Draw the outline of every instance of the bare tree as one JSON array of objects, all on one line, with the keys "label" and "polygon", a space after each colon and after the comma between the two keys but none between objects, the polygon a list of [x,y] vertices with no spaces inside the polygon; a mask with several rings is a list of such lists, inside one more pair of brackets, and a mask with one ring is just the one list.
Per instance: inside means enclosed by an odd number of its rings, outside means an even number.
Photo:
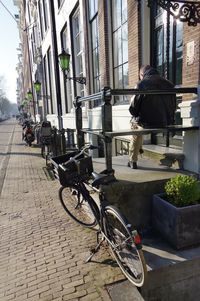
[{"label": "bare tree", "polygon": [[6,115],[8,115],[13,112],[13,108],[14,104],[11,103],[6,96],[5,92],[4,83],[5,85],[5,80],[3,76],[1,74],[0,76],[0,116],[1,114]]}]

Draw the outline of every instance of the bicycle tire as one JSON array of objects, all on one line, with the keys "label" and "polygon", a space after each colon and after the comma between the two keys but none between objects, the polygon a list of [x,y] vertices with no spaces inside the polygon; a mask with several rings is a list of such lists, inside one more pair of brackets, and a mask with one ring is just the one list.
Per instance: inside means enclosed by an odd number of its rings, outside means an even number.
[{"label": "bicycle tire", "polygon": [[79,224],[85,227],[92,228],[96,226],[97,222],[91,208],[92,207],[94,212],[95,211],[97,215],[99,211],[98,207],[91,197],[90,201],[90,205],[89,205],[87,200],[85,199],[84,198],[78,186],[73,185],[75,186],[68,187],[64,187],[64,186],[60,187],[59,192],[59,198],[63,207],[70,217],[74,220]]},{"label": "bicycle tire", "polygon": [[130,231],[126,220],[119,211],[118,209],[113,206],[106,206],[104,210],[105,216],[103,219],[103,229],[105,234],[111,242],[110,244],[108,240],[108,242],[113,255],[117,262],[120,268],[128,280],[136,286],[139,287],[143,286],[146,276],[147,271],[144,256],[141,248],[139,250],[134,242],[133,236]]}]

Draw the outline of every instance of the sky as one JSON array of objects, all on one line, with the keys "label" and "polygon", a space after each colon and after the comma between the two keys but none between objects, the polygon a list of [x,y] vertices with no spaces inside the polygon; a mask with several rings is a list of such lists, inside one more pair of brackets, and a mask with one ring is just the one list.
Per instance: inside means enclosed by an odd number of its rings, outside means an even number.
[{"label": "sky", "polygon": [[17,7],[13,5],[13,0],[0,0],[0,76],[4,76],[4,83],[3,89],[6,95],[10,102],[16,103],[16,85],[17,73],[16,68],[18,61],[18,54],[20,52],[15,49],[19,47],[19,33],[16,22],[4,7],[1,3],[2,2],[10,12],[13,16],[18,13]]}]

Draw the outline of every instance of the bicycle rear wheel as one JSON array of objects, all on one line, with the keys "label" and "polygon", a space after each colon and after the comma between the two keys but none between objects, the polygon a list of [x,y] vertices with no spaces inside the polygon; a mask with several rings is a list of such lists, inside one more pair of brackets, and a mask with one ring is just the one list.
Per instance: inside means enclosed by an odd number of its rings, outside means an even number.
[{"label": "bicycle rear wheel", "polygon": [[103,225],[105,233],[108,238],[111,242],[109,245],[114,256],[119,266],[124,274],[130,281],[132,283],[138,287],[140,287],[144,284],[145,276],[147,271],[144,257],[142,249],[138,249],[136,245],[132,234],[127,226],[128,224],[125,219],[118,210],[118,209],[112,206],[107,206],[105,209],[105,217],[103,220]]},{"label": "bicycle rear wheel", "polygon": [[[63,207],[70,217],[78,223],[84,226],[89,228],[93,228],[97,223],[95,216],[94,217],[93,211],[97,213],[99,210],[95,202],[91,199],[90,200],[90,206],[88,203],[87,199],[85,199],[81,192],[79,188],[75,186],[71,187],[61,187],[59,190],[59,198]],[[91,206],[93,210],[92,212]]]}]

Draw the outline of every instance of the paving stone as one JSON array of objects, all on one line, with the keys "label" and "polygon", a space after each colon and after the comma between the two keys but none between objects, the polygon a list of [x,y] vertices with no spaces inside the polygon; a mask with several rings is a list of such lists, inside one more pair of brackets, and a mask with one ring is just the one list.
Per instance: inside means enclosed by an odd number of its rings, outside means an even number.
[{"label": "paving stone", "polygon": [[69,218],[61,206],[58,197],[59,182],[48,179],[44,172],[45,162],[40,155],[40,149],[36,147],[26,147],[21,141],[21,126],[13,124],[14,132],[4,183],[1,194],[0,205],[0,301],[10,300],[21,301],[25,300],[32,301],[50,301],[97,300],[110,300],[105,290],[104,286],[123,276],[119,268],[102,263],[111,258],[107,248],[102,248],[99,253],[95,255],[94,261],[85,265],[84,261],[89,253],[89,248],[96,245],[96,237],[95,232],[81,227]]}]

